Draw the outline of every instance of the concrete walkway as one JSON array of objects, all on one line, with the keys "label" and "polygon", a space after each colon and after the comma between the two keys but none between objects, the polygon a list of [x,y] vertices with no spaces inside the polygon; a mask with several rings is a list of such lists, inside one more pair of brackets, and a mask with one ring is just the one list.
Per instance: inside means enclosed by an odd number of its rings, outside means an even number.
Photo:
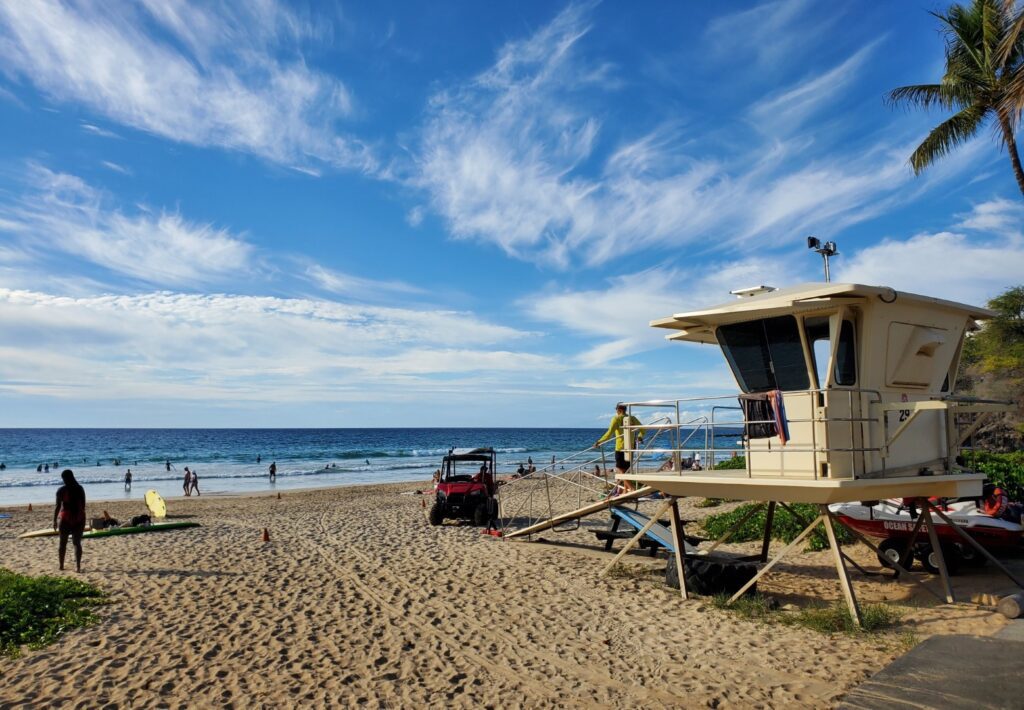
[{"label": "concrete walkway", "polygon": [[993,637],[958,635],[931,637],[851,691],[839,706],[843,710],[926,709],[958,710],[1024,708],[1024,620],[1015,620]]}]

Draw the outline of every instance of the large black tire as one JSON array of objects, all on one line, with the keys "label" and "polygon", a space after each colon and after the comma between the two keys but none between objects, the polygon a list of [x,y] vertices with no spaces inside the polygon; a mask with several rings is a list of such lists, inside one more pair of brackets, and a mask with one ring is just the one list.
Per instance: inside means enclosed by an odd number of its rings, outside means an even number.
[{"label": "large black tire", "polygon": [[[930,574],[937,575],[940,573],[936,557],[930,544],[924,544],[918,551],[917,555],[923,566]],[[942,544],[942,552],[946,564],[947,572],[951,575],[955,575],[959,570],[961,559],[958,549],[954,545]]]},{"label": "large black tire", "polygon": [[430,507],[428,518],[430,524],[434,526],[441,525],[444,520],[444,508],[440,503],[436,502]]},{"label": "large black tire", "polygon": [[957,548],[962,562],[968,567],[979,568],[984,567],[988,564],[988,559],[971,546],[965,543],[956,543]]},{"label": "large black tire", "polygon": [[894,562],[898,562],[904,569],[910,571],[912,567],[914,558],[912,549],[908,550],[907,545],[908,540],[896,538],[889,538],[884,540],[878,545],[879,549],[878,560],[885,567],[895,569]]},{"label": "large black tire", "polygon": [[[720,594],[734,594],[756,575],[757,567],[752,564],[735,561],[729,558],[696,556],[683,558],[688,592],[704,596],[712,596]],[[666,584],[670,587],[679,589],[679,582],[675,556],[669,555],[666,567]],[[756,583],[748,590],[748,594],[756,593]]]},{"label": "large black tire", "polygon": [[480,504],[474,509],[473,520],[475,526],[480,527],[487,525],[489,517],[488,504],[485,502]]}]

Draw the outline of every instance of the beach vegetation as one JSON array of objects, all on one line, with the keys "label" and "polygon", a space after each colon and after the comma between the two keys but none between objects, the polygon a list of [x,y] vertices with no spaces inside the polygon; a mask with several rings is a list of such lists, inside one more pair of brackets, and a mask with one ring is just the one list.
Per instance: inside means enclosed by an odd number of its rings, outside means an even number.
[{"label": "beach vegetation", "polygon": [[[760,508],[732,534],[730,540],[736,542],[745,542],[761,540],[763,536],[768,507],[760,503],[747,503],[727,512],[710,515],[700,523],[708,537],[716,539],[722,536],[735,525],[753,508]],[[774,515],[772,529],[772,538],[788,543],[797,537],[809,522],[819,514],[818,508],[812,504],[789,504],[796,516],[781,506],[777,506]],[[819,525],[809,537],[807,550],[822,550],[828,548],[828,539],[823,527]],[[839,544],[848,544],[854,542],[853,536],[842,526],[836,524],[835,528]]]},{"label": "beach vegetation", "polygon": [[50,644],[68,630],[93,624],[98,619],[93,611],[96,606],[105,603],[106,597],[100,589],[88,583],[68,577],[46,576],[31,577],[0,568],[0,656],[17,657],[23,647],[38,648]]},{"label": "beach vegetation", "polygon": [[771,597],[759,593],[742,597],[731,604],[727,603],[730,595],[719,595],[713,598],[713,603],[717,608],[724,609],[750,620],[802,627],[827,634],[873,632],[888,630],[898,625],[904,616],[900,610],[888,604],[867,604],[861,606],[862,626],[857,626],[844,602],[836,602],[826,605],[814,605],[793,610],[784,609]]},{"label": "beach vegetation", "polygon": [[745,456],[741,455],[733,455],[733,456],[714,465],[714,470],[731,470],[746,469],[746,463]]},{"label": "beach vegetation", "polygon": [[986,123],[993,120],[997,135],[1008,154],[1019,189],[1024,196],[1024,175],[1015,135],[1024,101],[1024,11],[1015,12],[1013,3],[1002,0],[972,0],[964,4],[953,4],[947,11],[930,13],[939,21],[945,44],[945,71],[938,83],[903,86],[891,91],[888,96],[890,103],[929,109],[935,107],[955,112],[951,116],[934,128],[914,151],[908,161],[917,175],[937,160],[974,137]]},{"label": "beach vegetation", "polygon": [[695,503],[695,506],[699,508],[705,508],[718,507],[723,503],[725,499],[719,498],[702,498]]},{"label": "beach vegetation", "polygon": [[967,463],[972,469],[985,474],[989,481],[1001,487],[1012,501],[1024,501],[1024,451],[1018,451],[1003,453],[978,451],[968,453],[965,458]]},{"label": "beach vegetation", "polygon": [[956,388],[987,399],[1010,400],[1015,404],[1011,411],[998,414],[984,424],[974,436],[974,443],[998,450],[1008,451],[1019,450],[1024,442],[1024,285],[1010,288],[989,301],[987,305],[997,314],[983,323],[979,331],[969,334],[965,341]]}]

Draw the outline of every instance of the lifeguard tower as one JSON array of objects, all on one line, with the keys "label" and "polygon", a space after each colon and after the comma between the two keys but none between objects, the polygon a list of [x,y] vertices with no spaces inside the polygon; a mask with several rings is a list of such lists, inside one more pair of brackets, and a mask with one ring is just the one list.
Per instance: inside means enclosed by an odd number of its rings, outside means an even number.
[{"label": "lifeguard tower", "polygon": [[[633,464],[625,478],[654,488],[671,497],[698,496],[768,502],[764,560],[775,505],[796,502],[819,504],[820,514],[786,552],[822,523],[833,546],[841,584],[854,619],[860,616],[834,532],[828,503],[898,498],[964,497],[981,495],[983,475],[967,470],[958,454],[988,413],[1005,409],[1004,405],[956,396],[956,376],[966,333],[994,314],[983,308],[872,286],[844,283],[810,283],[782,289],[763,286],[735,291],[733,301],[703,310],[681,313],[651,322],[652,326],[673,331],[667,339],[718,346],[728,362],[742,394],[717,397],[628,403],[630,413],[650,422],[652,410],[673,420],[669,424],[646,425],[648,445],[628,446]],[[698,452],[706,469],[730,453],[728,449],[743,449],[745,470],[692,470]],[[925,525],[932,536],[931,513],[950,520],[935,508],[925,503],[914,534]],[[953,601],[943,561],[940,567],[948,601]],[[758,578],[781,559],[781,554],[760,571]]]}]

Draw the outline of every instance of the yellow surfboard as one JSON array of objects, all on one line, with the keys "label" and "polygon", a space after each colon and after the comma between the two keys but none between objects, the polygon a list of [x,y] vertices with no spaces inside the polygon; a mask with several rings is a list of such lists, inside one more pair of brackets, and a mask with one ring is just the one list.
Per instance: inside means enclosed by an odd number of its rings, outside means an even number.
[{"label": "yellow surfboard", "polygon": [[145,502],[151,514],[155,518],[165,518],[167,510],[165,501],[156,490],[150,490],[145,493]]}]

